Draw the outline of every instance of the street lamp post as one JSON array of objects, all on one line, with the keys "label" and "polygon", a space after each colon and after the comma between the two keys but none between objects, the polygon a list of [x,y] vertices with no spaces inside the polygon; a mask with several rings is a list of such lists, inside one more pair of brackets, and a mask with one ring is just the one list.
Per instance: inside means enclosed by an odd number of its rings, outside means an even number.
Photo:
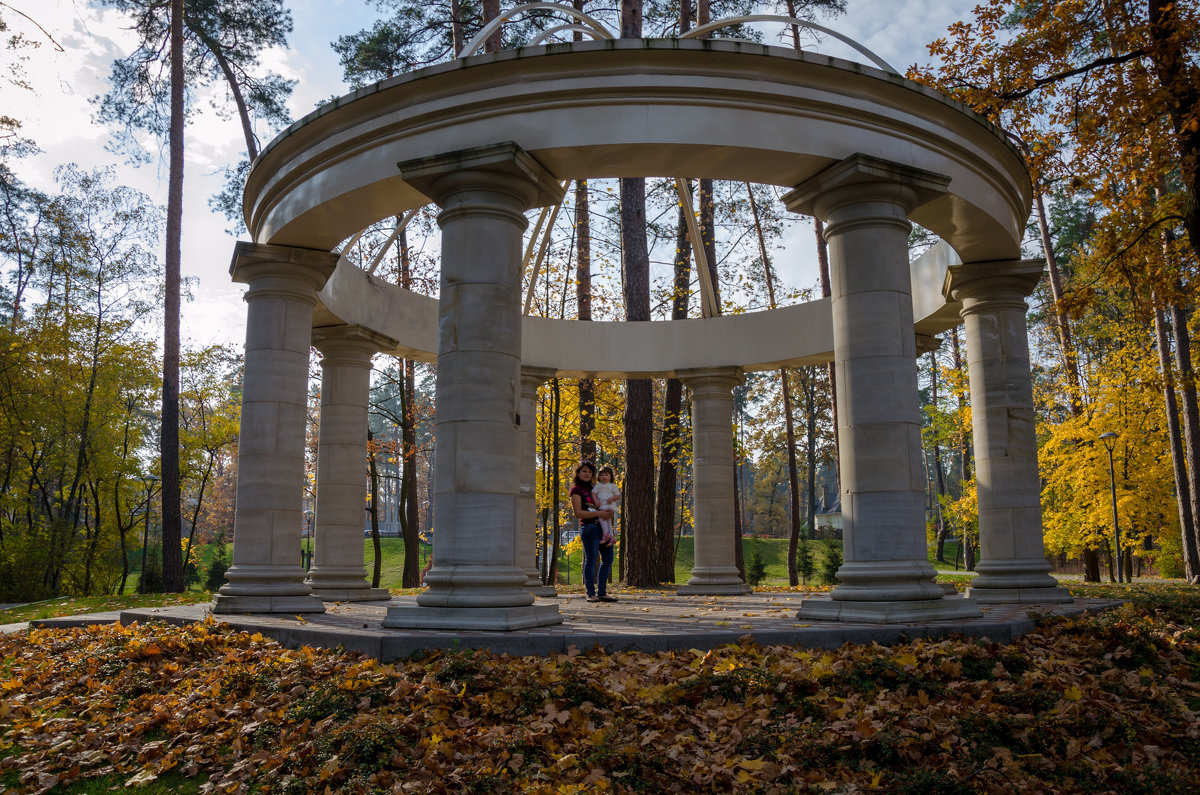
[{"label": "street lamp post", "polygon": [[146,489],[145,518],[144,526],[143,541],[141,564],[138,587],[138,594],[145,594],[145,578],[147,558],[148,537],[150,525],[150,518],[151,500],[154,483],[158,480],[155,476],[149,475],[144,478]]},{"label": "street lamp post", "polygon": [[1108,431],[1100,435],[1100,439],[1108,452],[1110,468],[1110,487],[1113,517],[1113,526],[1116,546],[1115,551],[1116,567],[1117,573],[1116,578],[1118,583],[1123,582],[1123,574],[1122,555],[1115,486],[1115,472],[1113,460],[1113,452],[1118,435],[1114,432]]}]

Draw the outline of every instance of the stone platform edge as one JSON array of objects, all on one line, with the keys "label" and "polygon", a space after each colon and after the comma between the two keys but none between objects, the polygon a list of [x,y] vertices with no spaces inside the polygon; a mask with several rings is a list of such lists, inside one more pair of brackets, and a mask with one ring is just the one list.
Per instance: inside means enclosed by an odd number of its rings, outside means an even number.
[{"label": "stone platform edge", "polygon": [[[238,631],[256,632],[289,648],[311,646],[357,652],[389,663],[437,650],[486,649],[494,653],[516,656],[545,656],[567,653],[572,646],[585,653],[598,646],[607,652],[628,651],[658,652],[694,649],[707,650],[736,643],[747,636],[762,646],[781,645],[824,650],[838,649],[847,643],[893,645],[921,638],[939,639],[957,635],[1007,644],[1037,628],[1035,620],[1024,614],[1009,620],[946,621],[924,625],[892,625],[834,624],[783,630],[777,629],[708,630],[687,632],[531,634],[524,631],[420,634],[375,628],[355,629],[317,625],[288,616],[229,615],[213,617]],[[193,605],[168,608],[140,608],[120,611],[121,625],[159,621],[181,626],[203,620],[210,614],[206,606]],[[1074,606],[1058,605],[1044,612],[1067,616],[1100,613],[1122,604],[1116,600],[1077,602]],[[39,626],[81,626],[83,622],[68,624],[46,619],[32,623]],[[1036,604],[1025,609],[1037,615]]]}]

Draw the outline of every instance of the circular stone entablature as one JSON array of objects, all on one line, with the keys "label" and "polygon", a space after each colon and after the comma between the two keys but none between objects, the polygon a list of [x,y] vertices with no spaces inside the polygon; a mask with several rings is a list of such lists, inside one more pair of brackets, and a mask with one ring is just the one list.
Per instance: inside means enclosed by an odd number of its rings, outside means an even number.
[{"label": "circular stone entablature", "polygon": [[[836,58],[749,43],[724,41],[618,39],[548,45],[468,57],[383,81],[322,107],[282,133],[254,164],[244,193],[247,223],[255,242],[327,250],[378,220],[427,204],[429,199],[404,181],[396,163],[513,141],[560,180],[668,176],[754,182],[793,188],[848,157],[864,155],[949,177],[947,192],[912,211],[911,219],[937,234],[967,263],[1018,258],[1020,238],[1032,199],[1029,178],[1021,156],[994,125],[944,95],[894,74]],[[654,329],[588,322],[586,332],[544,326],[571,322],[526,318],[526,349],[547,334],[569,363],[569,339],[585,340],[589,351],[613,349],[621,359],[586,374],[614,376],[667,374],[684,367],[742,365],[751,369],[828,360],[828,305],[820,302],[730,318],[653,322]],[[397,297],[399,288],[373,291],[389,308],[363,301],[353,287],[364,279],[340,269],[321,296],[327,318],[368,326],[401,341],[396,352],[432,359],[432,328],[397,336],[379,319],[412,311],[420,296]],[[554,367],[555,352],[526,351],[525,363]],[[673,358],[691,349],[720,351],[702,360]],[[631,362],[640,347],[645,361]]]}]

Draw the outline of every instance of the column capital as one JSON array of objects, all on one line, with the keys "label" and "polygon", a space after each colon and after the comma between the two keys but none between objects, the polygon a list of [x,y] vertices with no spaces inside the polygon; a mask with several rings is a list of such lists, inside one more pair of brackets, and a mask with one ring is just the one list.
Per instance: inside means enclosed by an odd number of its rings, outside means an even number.
[{"label": "column capital", "polygon": [[342,359],[351,358],[360,358],[369,363],[372,356],[382,351],[393,350],[398,345],[398,341],[360,325],[348,324],[341,324],[333,326],[314,327],[312,331],[312,343],[323,355],[322,362],[331,357]]},{"label": "column capital", "polygon": [[916,351],[918,355],[929,353],[940,349],[943,340],[939,337],[932,335],[916,333]]},{"label": "column capital", "polygon": [[802,183],[781,198],[789,211],[802,213],[828,220],[831,213],[846,205],[864,202],[885,201],[900,205],[906,214],[945,193],[951,177],[859,153],[855,153]]},{"label": "column capital", "polygon": [[522,365],[520,369],[520,374],[523,391],[535,390],[543,384],[556,376],[558,372],[556,368],[551,368],[537,367]]},{"label": "column capital", "polygon": [[1010,302],[1016,300],[1023,302],[1024,297],[1030,295],[1043,275],[1045,261],[1041,259],[1017,260],[978,262],[950,266],[947,271],[942,290],[943,294],[948,300],[975,303],[999,300]]},{"label": "column capital", "polygon": [[233,281],[250,285],[252,293],[265,288],[286,289],[287,282],[299,282],[298,288],[302,294],[306,292],[305,287],[310,288],[314,294],[322,288],[336,267],[339,257],[337,253],[304,248],[238,241],[236,244],[230,267],[230,274]]},{"label": "column capital", "polygon": [[564,189],[557,178],[515,142],[509,141],[396,163],[403,180],[442,206],[453,193],[478,187],[481,181],[511,186],[520,193],[520,199],[527,209],[554,204],[562,199]]},{"label": "column capital", "polygon": [[708,368],[691,368],[676,370],[676,377],[695,394],[699,394],[710,391],[724,390],[726,394],[735,387],[745,383],[744,373],[740,367],[710,367]]}]

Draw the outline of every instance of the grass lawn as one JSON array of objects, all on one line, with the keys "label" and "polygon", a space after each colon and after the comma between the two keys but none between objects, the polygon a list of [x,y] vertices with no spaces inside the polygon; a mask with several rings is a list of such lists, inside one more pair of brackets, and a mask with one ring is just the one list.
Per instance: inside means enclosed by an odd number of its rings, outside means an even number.
[{"label": "grass lawn", "polygon": [[638,792],[1141,793],[1193,795],[1200,787],[1200,587],[1142,583],[1132,586],[1069,586],[1078,595],[1127,599],[1122,609],[1072,618],[1040,617],[1037,630],[1007,645],[951,637],[882,647],[847,645],[833,652],[743,642],[713,650],[652,653],[584,651],[542,658],[447,650],[387,665],[352,654],[308,648],[295,650],[215,623],[43,630],[0,635],[0,790],[16,793],[102,793],[137,787],[148,793],[238,792],[298,795],[315,792]]},{"label": "grass lawn", "polygon": [[24,605],[0,611],[0,625],[61,616],[69,616],[142,607],[153,607],[211,601],[209,592],[192,590],[181,594],[134,594],[85,597],[63,597]]}]

